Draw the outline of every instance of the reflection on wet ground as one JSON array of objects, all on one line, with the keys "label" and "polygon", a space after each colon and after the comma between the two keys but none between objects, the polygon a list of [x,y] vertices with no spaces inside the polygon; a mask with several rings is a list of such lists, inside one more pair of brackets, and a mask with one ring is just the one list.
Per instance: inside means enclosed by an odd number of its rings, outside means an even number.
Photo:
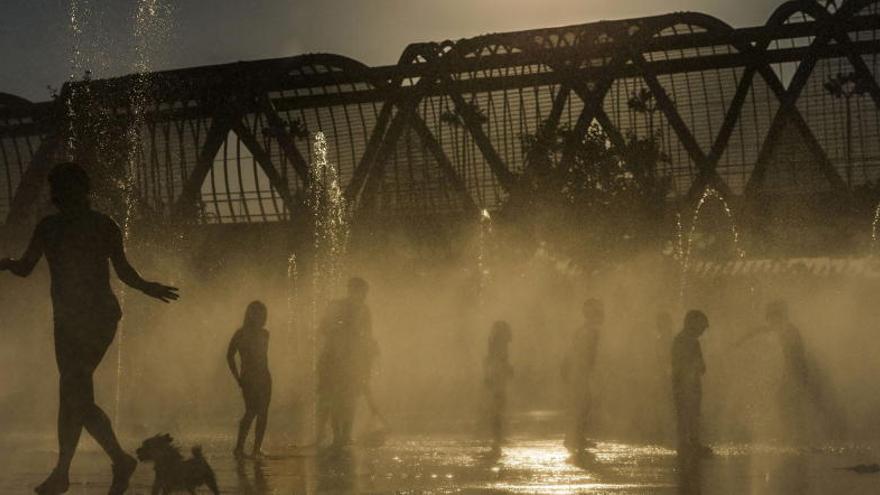
[{"label": "reflection on wet ground", "polygon": [[[379,449],[356,449],[334,455],[305,455],[279,449],[274,457],[261,461],[236,461],[229,452],[232,439],[223,437],[181,439],[181,444],[201,443],[214,469],[222,492],[235,494],[346,493],[544,493],[557,494],[584,493],[653,494],[679,493],[675,453],[667,448],[601,442],[589,453],[574,460],[562,446],[561,438],[514,438],[499,456],[491,454],[481,442],[448,436],[412,437],[395,438]],[[772,495],[845,493],[850,494],[877,493],[880,488],[880,475],[861,475],[835,468],[872,462],[878,458],[874,449],[853,447],[803,450],[753,446],[716,446],[716,456],[701,462],[692,493]],[[33,440],[6,437],[0,450],[0,493],[27,494],[51,465],[54,457],[50,448],[32,449]],[[75,462],[70,494],[106,494],[110,475],[108,464],[90,442]],[[152,466],[140,465],[129,493],[149,493],[152,480]],[[40,439],[40,445],[51,446],[51,438]]]}]

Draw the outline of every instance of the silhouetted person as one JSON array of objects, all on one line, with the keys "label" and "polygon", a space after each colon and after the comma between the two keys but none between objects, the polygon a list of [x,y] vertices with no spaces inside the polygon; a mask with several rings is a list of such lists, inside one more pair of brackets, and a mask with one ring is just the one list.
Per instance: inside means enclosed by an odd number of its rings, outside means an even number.
[{"label": "silhouetted person", "polygon": [[353,423],[355,416],[357,400],[364,391],[369,375],[372,335],[370,310],[366,303],[369,286],[363,278],[356,277],[349,279],[347,297],[331,302],[320,325],[319,333],[323,343],[318,359],[318,418],[317,446],[322,444],[326,422],[330,422],[333,435],[332,447],[337,448],[351,444]]},{"label": "silhouetted person", "polygon": [[509,347],[512,337],[510,325],[504,321],[496,321],[493,325],[488,342],[488,349],[484,364],[484,381],[489,393],[489,417],[494,451],[499,451],[503,440],[504,418],[506,411],[508,383],[513,375],[513,369],[509,361]]},{"label": "silhouetted person", "polygon": [[[679,488],[678,493],[682,495],[700,495],[702,492],[702,468],[699,457],[693,456],[685,456],[681,454],[677,456]],[[804,492],[796,491],[792,493],[802,493]]]},{"label": "silhouetted person", "polygon": [[579,452],[591,445],[586,436],[592,408],[593,396],[592,390],[593,373],[595,365],[598,345],[601,337],[601,328],[604,322],[604,306],[600,300],[591,298],[585,301],[582,308],[584,323],[575,333],[568,354],[563,363],[563,379],[569,383],[572,421],[571,428],[565,439],[565,447],[574,452]]},{"label": "silhouetted person", "polygon": [[121,309],[110,285],[108,261],[112,263],[119,278],[127,285],[164,302],[177,299],[177,289],[158,283],[145,281],[129,263],[125,255],[122,233],[114,221],[107,216],[91,209],[89,200],[90,182],[84,169],[74,163],[65,163],[54,167],[49,176],[51,198],[59,213],[46,217],[37,225],[26,251],[19,260],[5,259],[0,262],[0,271],[7,270],[21,277],[29,276],[42,255],[46,257],[50,271],[53,308],[56,363],[60,374],[58,430],[59,455],[56,467],[45,481],[34,490],[41,494],[58,494],[66,492],[69,486],[69,470],[83,427],[89,432],[111,458],[113,465],[113,478],[110,494],[119,494],[126,490],[137,461],[123,450],[118,442],[108,417],[94,401],[93,374],[114,338],[121,315]]},{"label": "silhouetted person", "polygon": [[[816,374],[816,369],[810,366],[801,332],[790,320],[788,306],[784,300],[775,300],[766,305],[765,320],[767,325],[760,327],[743,337],[738,343],[738,346],[761,334],[773,334],[778,340],[783,359],[779,393],[779,411],[783,424],[787,426],[788,433],[792,436],[802,435],[806,430],[805,418],[807,405],[812,404],[825,415],[825,419],[835,423],[833,411],[834,407],[832,398],[823,394],[821,379]],[[836,423],[832,427],[840,427]]]},{"label": "silhouetted person", "polygon": [[686,314],[683,328],[673,341],[671,358],[672,366],[672,385],[677,421],[678,452],[680,458],[687,460],[698,458],[712,452],[700,442],[702,387],[702,378],[706,370],[699,338],[709,326],[708,318],[702,311],[692,310]]},{"label": "silhouetted person", "polygon": [[[239,424],[237,441],[234,451],[235,457],[242,457],[244,453],[244,445],[251,425],[256,418],[256,425],[252,453],[255,458],[263,457],[262,445],[267,425],[272,383],[268,365],[268,355],[269,333],[264,327],[267,317],[267,307],[260,301],[253,301],[247,307],[242,327],[235,332],[228,345],[227,360],[231,373],[241,388],[245,404],[245,412]],[[236,353],[239,357],[241,366],[236,366]]]}]

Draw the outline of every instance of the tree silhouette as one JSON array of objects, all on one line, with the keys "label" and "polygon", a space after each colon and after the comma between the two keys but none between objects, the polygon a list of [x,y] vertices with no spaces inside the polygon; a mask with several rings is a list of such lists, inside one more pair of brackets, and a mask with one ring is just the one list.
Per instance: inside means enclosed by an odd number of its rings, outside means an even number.
[{"label": "tree silhouette", "polygon": [[646,88],[641,88],[640,90],[632,92],[627,102],[629,108],[632,112],[645,115],[648,123],[649,136],[653,137],[655,135],[654,126],[654,115],[658,108],[653,94]]},{"label": "tree silhouette", "polygon": [[479,125],[484,125],[488,122],[488,118],[480,107],[474,101],[465,103],[461,106],[456,106],[455,110],[447,110],[441,113],[439,117],[440,122],[455,128],[460,128],[465,126],[465,120],[468,115]]},{"label": "tree silhouette", "polygon": [[630,135],[624,143],[613,144],[601,126],[593,125],[580,134],[565,125],[559,126],[546,122],[534,133],[520,136],[525,163],[518,187],[505,204],[505,212],[530,228],[539,241],[553,244],[567,255],[591,261],[610,259],[655,240],[671,181],[657,173],[658,164],[668,161],[668,157],[661,151],[657,140]]}]

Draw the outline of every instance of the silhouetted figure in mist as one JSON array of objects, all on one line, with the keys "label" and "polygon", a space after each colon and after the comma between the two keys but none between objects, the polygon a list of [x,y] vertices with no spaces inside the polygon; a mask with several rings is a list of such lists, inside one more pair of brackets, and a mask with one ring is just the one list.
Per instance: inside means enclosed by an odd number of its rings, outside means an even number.
[{"label": "silhouetted figure in mist", "polygon": [[600,300],[591,298],[585,301],[582,310],[584,321],[583,325],[575,332],[568,354],[564,360],[562,368],[563,379],[568,383],[570,392],[572,424],[564,442],[566,447],[573,452],[580,452],[591,445],[586,436],[592,409],[593,397],[593,375],[599,342],[601,337],[601,328],[604,322],[604,305]]},{"label": "silhouetted figure in mist", "polygon": [[823,395],[822,384],[815,368],[811,367],[800,330],[791,322],[787,303],[780,299],[767,304],[765,314],[766,326],[762,326],[741,338],[737,345],[741,345],[759,335],[772,334],[778,339],[783,359],[782,372],[778,397],[780,416],[790,438],[802,435],[807,431],[806,416],[808,405],[812,405],[822,412],[835,428],[840,428],[839,421],[834,421],[832,397]]},{"label": "silhouetted figure in mist", "polygon": [[83,427],[89,432],[111,458],[113,465],[113,478],[110,494],[119,494],[125,491],[137,464],[136,460],[121,448],[107,416],[94,401],[93,374],[114,338],[122,311],[111,288],[108,261],[112,263],[119,278],[127,285],[164,302],[178,299],[177,289],[159,283],[145,281],[129,263],[125,254],[122,231],[110,217],[91,209],[89,199],[90,181],[84,169],[72,162],[55,166],[49,176],[51,198],[59,213],[46,217],[37,225],[29,245],[20,260],[5,259],[0,262],[0,271],[7,270],[21,277],[29,276],[42,255],[46,257],[51,275],[51,296],[53,304],[56,363],[60,374],[58,430],[59,455],[56,467],[45,481],[34,490],[41,494],[61,494],[69,489],[69,470]]},{"label": "silhouetted figure in mist", "polygon": [[[237,441],[234,451],[236,457],[243,457],[245,441],[252,423],[256,418],[256,423],[252,456],[256,458],[265,457],[261,449],[267,425],[269,406],[271,398],[272,381],[268,365],[268,355],[269,333],[264,327],[267,319],[267,308],[261,301],[253,301],[247,307],[242,327],[235,332],[229,344],[227,352],[227,360],[231,373],[241,388],[245,404],[245,412],[239,424]],[[236,353],[239,357],[241,366],[236,366]]]},{"label": "silhouetted figure in mist", "polygon": [[687,465],[689,460],[710,454],[711,450],[700,442],[702,387],[702,378],[706,370],[699,338],[709,326],[708,318],[702,311],[692,310],[686,314],[683,330],[673,340],[671,357],[672,369],[672,388],[677,420],[678,455]]},{"label": "silhouetted figure in mist", "polygon": [[510,325],[504,321],[496,321],[493,325],[489,338],[487,355],[484,362],[484,381],[489,393],[489,417],[493,443],[492,447],[493,451],[499,452],[504,438],[504,418],[506,413],[508,384],[513,375],[513,369],[509,361],[509,347],[512,337]]},{"label": "silhouetted figure in mist", "polygon": [[355,277],[349,280],[347,297],[331,302],[320,324],[320,337],[323,342],[317,364],[318,398],[317,447],[323,443],[325,426],[329,420],[333,436],[332,447],[340,448],[351,444],[357,401],[365,391],[370,377],[370,369],[373,356],[371,314],[366,302],[369,286],[363,278]]}]

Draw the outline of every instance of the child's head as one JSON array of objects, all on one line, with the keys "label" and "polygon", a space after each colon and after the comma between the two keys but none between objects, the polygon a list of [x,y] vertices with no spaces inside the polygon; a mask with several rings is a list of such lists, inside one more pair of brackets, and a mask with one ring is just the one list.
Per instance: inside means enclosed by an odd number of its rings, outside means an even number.
[{"label": "child's head", "polygon": [[88,202],[90,190],[90,179],[84,168],[74,162],[67,162],[56,165],[50,172],[48,178],[52,203],[61,211],[81,209],[88,206]]},{"label": "child's head", "polygon": [[506,321],[499,320],[493,324],[489,339],[489,347],[490,351],[506,346],[512,339],[512,334],[510,326]]},{"label": "child's head", "polygon": [[262,302],[257,300],[250,303],[247,307],[243,323],[243,327],[248,328],[261,328],[265,325],[267,318],[267,308]]},{"label": "child's head", "polygon": [[709,328],[709,321],[705,313],[699,310],[689,310],[685,317],[684,326],[684,331],[688,332],[698,337]]}]

